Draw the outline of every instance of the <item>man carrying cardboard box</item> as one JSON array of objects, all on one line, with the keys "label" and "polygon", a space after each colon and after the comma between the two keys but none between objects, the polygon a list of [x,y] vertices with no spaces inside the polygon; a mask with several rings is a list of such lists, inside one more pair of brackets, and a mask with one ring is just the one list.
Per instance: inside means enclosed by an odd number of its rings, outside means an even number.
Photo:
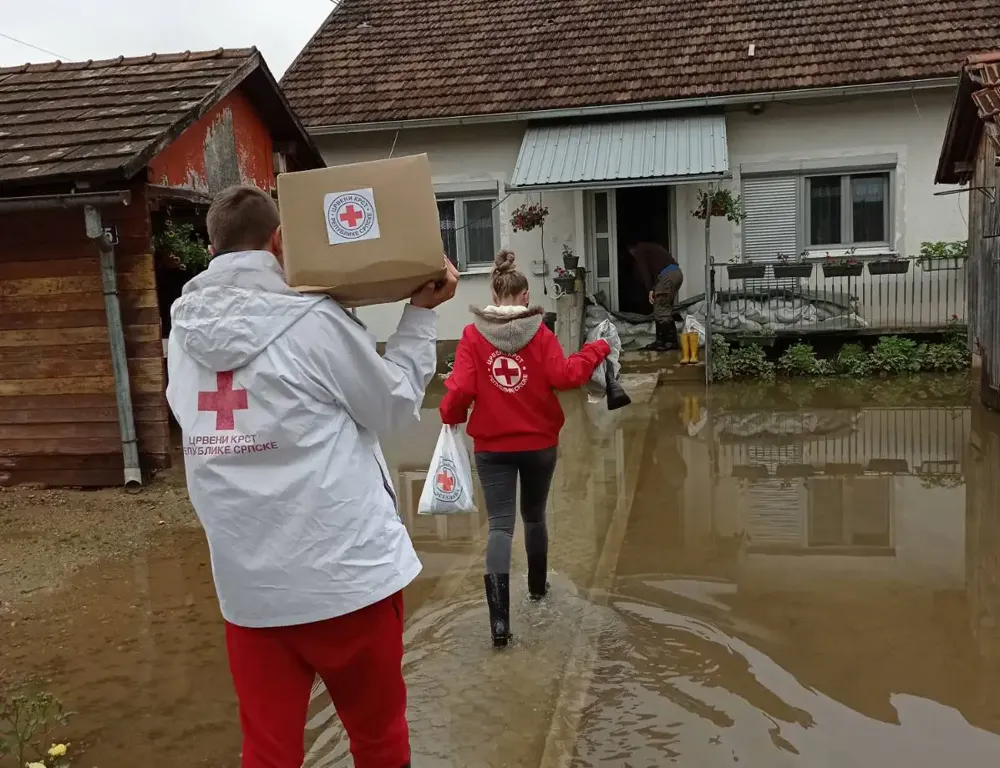
[{"label": "man carrying cardboard box", "polygon": [[362,325],[328,296],[305,295],[288,288],[282,273],[282,241],[277,207],[266,193],[251,187],[236,187],[219,194],[208,212],[208,231],[215,255],[208,269],[190,281],[173,307],[168,354],[168,401],[182,429],[188,492],[207,536],[241,718],[244,768],[300,768],[304,758],[304,729],[314,676],[321,676],[346,729],[357,768],[401,768],[410,764],[405,685],[402,675],[403,589],[422,569],[396,508],[396,500],[377,436],[415,420],[436,364],[435,307],[455,296],[457,273],[449,264],[445,279],[422,287],[412,297],[382,358]]}]

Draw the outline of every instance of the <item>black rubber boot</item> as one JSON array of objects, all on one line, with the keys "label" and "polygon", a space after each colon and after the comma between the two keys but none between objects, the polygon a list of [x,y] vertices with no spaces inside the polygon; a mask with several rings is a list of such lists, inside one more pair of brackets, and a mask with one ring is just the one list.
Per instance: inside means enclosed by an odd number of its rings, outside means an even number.
[{"label": "black rubber boot", "polygon": [[665,345],[665,324],[656,321],[655,326],[655,340],[650,344],[643,348],[644,351],[665,351],[668,349]]},{"label": "black rubber boot", "polygon": [[680,348],[679,338],[675,322],[673,320],[662,324],[662,333],[658,325],[658,339],[662,339],[663,348],[666,350],[676,350]]},{"label": "black rubber boot", "polygon": [[509,614],[509,574],[486,574],[484,578],[485,589],[489,612],[491,634],[494,647],[499,648],[506,648],[511,638]]},{"label": "black rubber boot", "polygon": [[542,554],[528,555],[528,588],[530,600],[538,601],[543,599],[547,593],[548,588],[547,577],[547,552]]}]

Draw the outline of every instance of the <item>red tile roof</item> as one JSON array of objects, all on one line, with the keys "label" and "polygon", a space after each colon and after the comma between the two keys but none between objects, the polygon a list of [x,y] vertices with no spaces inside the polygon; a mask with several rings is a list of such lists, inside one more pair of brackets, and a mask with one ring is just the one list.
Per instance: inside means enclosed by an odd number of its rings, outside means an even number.
[{"label": "red tile roof", "polygon": [[1000,46],[1000,1],[991,0],[718,0],[706,4],[687,0],[343,0],[281,81],[291,103],[308,126],[493,114],[889,82],[953,76],[959,63],[971,53]]},{"label": "red tile roof", "polygon": [[976,160],[983,129],[1000,151],[1000,51],[969,56],[961,70],[954,103],[946,131],[935,180],[939,184],[955,184],[967,182],[974,174]]},{"label": "red tile roof", "polygon": [[273,121],[290,138],[307,147],[303,155],[316,157],[313,165],[322,165],[321,157],[284,100],[258,51],[254,48],[136,57],[74,63],[56,63],[0,68],[0,182],[42,182],[110,174],[127,178],[142,170],[151,157],[237,86],[253,79],[259,102],[270,109]]}]

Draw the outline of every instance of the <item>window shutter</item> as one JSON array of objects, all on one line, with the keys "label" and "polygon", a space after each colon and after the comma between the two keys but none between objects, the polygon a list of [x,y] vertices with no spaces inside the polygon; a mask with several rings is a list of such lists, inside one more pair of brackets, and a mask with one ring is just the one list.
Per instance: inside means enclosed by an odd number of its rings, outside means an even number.
[{"label": "window shutter", "polygon": [[742,226],[743,236],[743,259],[758,262],[775,262],[779,253],[794,257],[798,252],[797,214],[798,210],[798,180],[793,177],[752,177],[743,179],[741,193],[746,215]]}]

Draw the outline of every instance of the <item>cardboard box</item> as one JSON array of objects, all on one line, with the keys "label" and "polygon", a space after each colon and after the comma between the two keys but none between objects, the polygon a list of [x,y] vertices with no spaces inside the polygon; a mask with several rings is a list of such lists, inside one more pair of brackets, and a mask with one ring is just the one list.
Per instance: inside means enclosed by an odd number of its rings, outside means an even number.
[{"label": "cardboard box", "polygon": [[444,258],[437,207],[428,158],[425,154],[279,175],[277,182],[284,251],[285,277],[290,286],[303,292],[328,293],[346,307],[398,302],[408,298],[424,284],[445,278]]}]

